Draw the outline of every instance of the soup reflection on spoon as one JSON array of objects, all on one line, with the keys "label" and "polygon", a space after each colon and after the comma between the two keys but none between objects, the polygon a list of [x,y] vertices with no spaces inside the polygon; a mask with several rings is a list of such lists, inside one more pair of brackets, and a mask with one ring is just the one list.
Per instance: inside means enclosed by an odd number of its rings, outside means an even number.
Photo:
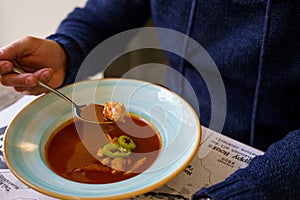
[{"label": "soup reflection on spoon", "polygon": [[[110,102],[106,102],[104,106],[103,105],[95,104],[88,104],[84,107],[81,108],[81,112],[80,114],[81,118],[88,122],[88,124],[95,124],[108,125],[114,123],[122,124],[125,123],[125,118],[127,114],[124,104],[119,102],[114,102],[108,101]],[[112,137],[109,133],[104,131],[103,133],[109,141],[112,141]],[[95,123],[89,123],[91,122],[97,122]]]}]

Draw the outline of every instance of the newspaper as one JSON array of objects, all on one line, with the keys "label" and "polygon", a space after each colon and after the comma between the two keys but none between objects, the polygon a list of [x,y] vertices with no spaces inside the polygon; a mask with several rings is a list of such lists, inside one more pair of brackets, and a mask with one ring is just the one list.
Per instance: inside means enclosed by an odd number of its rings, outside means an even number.
[{"label": "newspaper", "polygon": [[[179,199],[188,200],[197,191],[203,187],[207,187],[222,181],[238,169],[246,167],[255,156],[262,155],[263,152],[227,137],[204,127],[202,127],[202,141],[199,149],[195,157],[192,161],[180,174],[163,186],[145,194],[130,199],[138,200],[141,199],[165,199]],[[51,200],[56,199],[40,193],[26,186],[11,173],[6,164],[3,155],[3,144],[5,127],[0,129],[0,199],[11,200]]]}]

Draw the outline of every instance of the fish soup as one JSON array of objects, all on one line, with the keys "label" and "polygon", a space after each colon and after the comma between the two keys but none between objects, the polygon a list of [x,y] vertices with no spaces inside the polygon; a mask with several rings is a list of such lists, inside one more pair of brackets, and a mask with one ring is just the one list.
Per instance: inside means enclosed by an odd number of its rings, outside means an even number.
[{"label": "fish soup", "polygon": [[[153,125],[142,117],[132,114],[128,114],[125,118],[125,123],[115,123],[107,125],[97,125],[75,120],[71,120],[62,125],[53,133],[46,145],[45,154],[46,161],[50,168],[57,174],[65,178],[76,182],[94,184],[102,184],[118,182],[131,178],[138,175],[146,170],[154,163],[160,152],[162,146],[161,142],[161,138],[158,132]],[[106,139],[103,135],[107,135],[111,139]]]}]

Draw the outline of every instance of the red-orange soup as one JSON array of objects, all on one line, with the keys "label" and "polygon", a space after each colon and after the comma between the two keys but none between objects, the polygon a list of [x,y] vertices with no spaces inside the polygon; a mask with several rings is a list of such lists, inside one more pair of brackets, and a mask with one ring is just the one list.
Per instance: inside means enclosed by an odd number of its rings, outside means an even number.
[{"label": "red-orange soup", "polygon": [[[99,125],[88,124],[81,121],[68,121],[56,130],[51,137],[46,145],[45,154],[46,161],[51,169],[57,174],[67,179],[77,182],[93,184],[101,184],[119,182],[136,176],[150,167],[159,155],[161,147],[161,139],[159,134],[151,123],[136,115],[127,115],[125,123],[107,125],[101,126],[103,131],[110,134],[112,137],[118,137],[122,135],[130,136],[136,144],[136,147],[128,157],[128,164],[126,161],[126,169],[112,173],[113,168],[108,165],[103,165],[101,159],[97,155],[98,149],[106,143],[103,140],[103,132],[98,130],[100,129]],[[138,160],[142,160],[146,161],[136,170],[130,171]],[[87,165],[91,167],[100,167],[100,170],[85,170]]]}]

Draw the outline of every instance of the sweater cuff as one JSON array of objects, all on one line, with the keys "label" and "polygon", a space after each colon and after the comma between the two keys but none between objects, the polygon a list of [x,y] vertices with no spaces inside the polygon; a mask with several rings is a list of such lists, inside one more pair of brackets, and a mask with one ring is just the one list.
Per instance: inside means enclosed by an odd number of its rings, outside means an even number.
[{"label": "sweater cuff", "polygon": [[66,72],[66,76],[64,81],[62,86],[75,82],[78,71],[85,57],[85,55],[83,51],[75,40],[67,35],[57,33],[47,37],[46,39],[51,40],[56,42],[63,48],[67,55],[68,64],[68,68]]},{"label": "sweater cuff", "polygon": [[204,196],[212,198],[214,200],[225,200],[231,199],[240,200],[244,199],[261,200],[265,199],[264,195],[263,194],[259,189],[260,188],[253,188],[253,185],[249,185],[249,181],[247,184],[238,178],[239,171],[238,171],[228,178],[226,180],[207,188],[203,188],[195,193],[192,197],[193,200],[197,200]]}]

